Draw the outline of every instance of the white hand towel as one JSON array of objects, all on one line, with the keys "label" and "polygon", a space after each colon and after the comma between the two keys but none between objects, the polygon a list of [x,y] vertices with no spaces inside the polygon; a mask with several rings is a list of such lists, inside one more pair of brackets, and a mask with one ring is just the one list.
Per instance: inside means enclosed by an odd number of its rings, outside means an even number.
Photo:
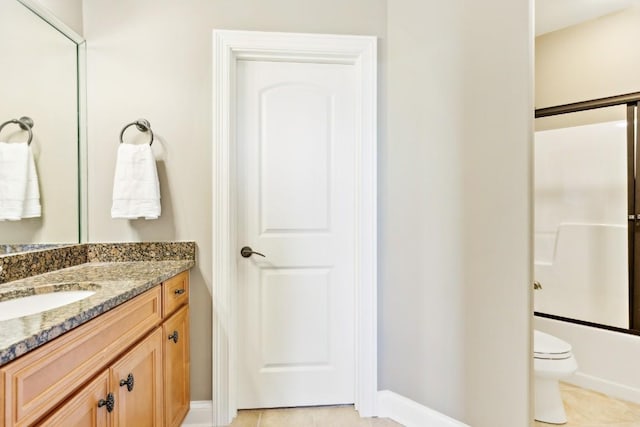
[{"label": "white hand towel", "polygon": [[39,217],[41,213],[40,196],[34,158],[28,143],[10,143],[0,142],[0,220],[19,220],[23,218]]},{"label": "white hand towel", "polygon": [[113,191],[113,202],[111,212],[112,218],[136,219],[142,217],[146,219],[156,219],[161,215],[160,191],[155,159],[150,144],[127,144],[121,143],[118,148]]}]

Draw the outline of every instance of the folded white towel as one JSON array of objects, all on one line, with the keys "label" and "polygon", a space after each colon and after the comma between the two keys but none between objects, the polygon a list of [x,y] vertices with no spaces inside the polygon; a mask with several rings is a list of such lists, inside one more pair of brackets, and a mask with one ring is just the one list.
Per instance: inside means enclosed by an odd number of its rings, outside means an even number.
[{"label": "folded white towel", "polygon": [[127,144],[121,143],[118,148],[113,191],[113,202],[111,212],[112,218],[135,219],[141,217],[148,219],[157,219],[161,214],[160,191],[155,159],[150,144]]},{"label": "folded white towel", "polygon": [[23,218],[39,217],[41,213],[40,196],[38,184],[38,178],[32,151],[27,143],[12,143],[0,142],[0,220],[19,220]]}]

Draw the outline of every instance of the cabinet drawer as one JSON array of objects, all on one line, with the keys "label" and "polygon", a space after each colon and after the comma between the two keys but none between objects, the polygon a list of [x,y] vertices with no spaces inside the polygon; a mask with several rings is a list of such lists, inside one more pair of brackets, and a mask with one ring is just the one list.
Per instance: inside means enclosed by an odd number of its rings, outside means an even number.
[{"label": "cabinet drawer", "polygon": [[161,287],[156,287],[100,316],[98,320],[89,322],[75,329],[10,363],[0,370],[0,377],[4,376],[3,397],[5,401],[3,422],[5,426],[25,426],[33,423],[54,408],[76,389],[102,369],[146,333],[161,322]]},{"label": "cabinet drawer", "polygon": [[162,286],[163,290],[163,317],[166,318],[171,314],[179,307],[187,303],[189,298],[189,272],[185,271],[165,281]]}]

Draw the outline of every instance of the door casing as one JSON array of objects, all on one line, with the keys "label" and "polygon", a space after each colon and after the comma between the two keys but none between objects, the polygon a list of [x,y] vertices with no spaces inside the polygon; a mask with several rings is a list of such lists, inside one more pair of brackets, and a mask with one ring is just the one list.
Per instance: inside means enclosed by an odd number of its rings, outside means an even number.
[{"label": "door casing", "polygon": [[235,135],[235,91],[236,61],[241,60],[278,60],[349,64],[356,67],[358,78],[356,161],[353,166],[356,173],[356,219],[355,272],[356,304],[355,311],[356,349],[355,406],[361,416],[376,416],[377,372],[377,99],[377,39],[372,36],[332,35],[222,30],[213,30],[213,207],[212,248],[213,258],[212,315],[213,345],[212,389],[214,425],[227,425],[237,414],[236,391],[237,320],[236,265],[236,228]]}]

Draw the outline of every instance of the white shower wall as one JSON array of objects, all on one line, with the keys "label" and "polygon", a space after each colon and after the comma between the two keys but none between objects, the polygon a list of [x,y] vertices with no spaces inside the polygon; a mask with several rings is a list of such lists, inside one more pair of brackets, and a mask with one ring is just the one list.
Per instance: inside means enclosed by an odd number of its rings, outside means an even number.
[{"label": "white shower wall", "polygon": [[626,123],[622,121],[591,124],[535,132],[535,279],[542,284],[542,289],[535,292],[535,311],[624,328],[628,327],[628,281],[627,248]]}]

